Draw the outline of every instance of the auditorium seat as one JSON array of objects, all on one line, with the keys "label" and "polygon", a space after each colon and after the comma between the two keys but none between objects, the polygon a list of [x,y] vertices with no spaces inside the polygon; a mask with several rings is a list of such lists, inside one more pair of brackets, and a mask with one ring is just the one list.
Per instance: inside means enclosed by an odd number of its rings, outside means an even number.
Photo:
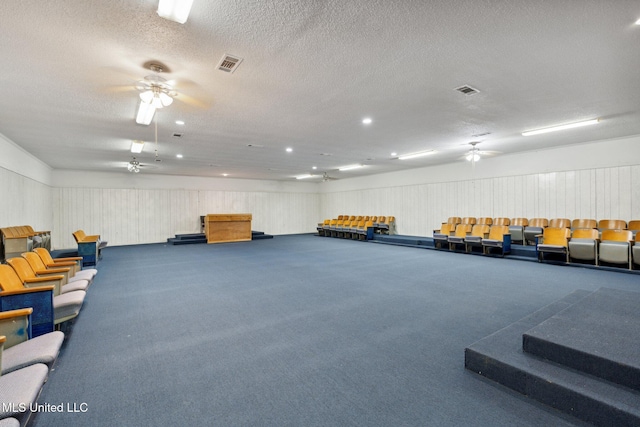
[{"label": "auditorium seat", "polygon": [[524,236],[523,244],[527,245],[531,244],[536,245],[536,236],[541,235],[543,232],[544,228],[548,227],[548,219],[544,218],[533,218],[529,220],[528,225],[524,227]]},{"label": "auditorium seat", "polygon": [[630,270],[632,268],[631,248],[633,244],[633,240],[632,231],[615,229],[617,230],[603,229],[601,236],[601,241],[599,247],[599,260],[609,263],[616,264],[626,264]]},{"label": "auditorium seat", "polygon": [[[568,240],[571,235],[571,230],[566,227],[547,227],[543,229],[542,237],[538,238],[538,242],[536,248],[539,263],[544,259],[544,254],[545,252],[557,254],[561,254],[565,256],[565,262],[569,263],[569,255]],[[567,220],[567,225],[569,225],[569,220]]]},{"label": "auditorium seat", "polygon": [[597,221],[594,219],[574,219],[571,224],[571,228],[572,230],[584,228],[587,229],[596,229],[597,227]]},{"label": "auditorium seat", "polygon": [[317,229],[319,237],[320,236],[324,236],[325,230],[325,229],[330,223],[330,219],[325,219],[322,223],[318,223]]},{"label": "auditorium seat", "polygon": [[465,246],[465,252],[472,253],[474,247],[482,248],[482,240],[489,237],[490,226],[486,224],[477,224],[473,226],[473,227],[470,235],[466,236],[464,240]]},{"label": "auditorium seat", "polygon": [[631,231],[634,237],[634,239],[638,231],[640,231],[640,220],[632,220],[630,221],[629,221],[627,229]]},{"label": "auditorium seat", "polygon": [[461,223],[456,226],[455,230],[453,235],[448,236],[448,240],[449,250],[455,251],[459,245],[464,245],[466,237],[471,233],[473,226],[472,224]]},{"label": "auditorium seat", "polygon": [[622,220],[614,219],[605,219],[598,221],[597,227],[601,234],[604,230],[622,230],[627,229],[627,225],[626,221]]},{"label": "auditorium seat", "polygon": [[3,292],[0,292],[0,297],[21,294],[25,294],[29,295],[31,292],[42,291],[53,289],[53,310],[54,324],[58,324],[76,317],[79,313],[85,298],[86,293],[83,291],[75,291],[62,294],[58,294],[54,286],[40,286],[33,288],[25,287],[20,278],[12,267],[8,265],[0,265],[0,287]]},{"label": "auditorium seat", "polygon": [[488,238],[482,240],[483,254],[490,255],[493,249],[497,249],[502,257],[511,250],[511,237],[508,226],[501,226],[493,225],[490,229]]},{"label": "auditorium seat", "polygon": [[509,232],[511,235],[512,243],[518,242],[524,245],[524,229],[528,224],[528,218],[512,218],[510,222],[509,228]]},{"label": "auditorium seat", "polygon": [[365,224],[371,220],[362,220],[355,223],[356,224],[352,223],[350,234],[351,239],[353,240],[357,240],[359,239],[359,235],[362,234],[366,235],[366,231]]},{"label": "auditorium seat", "polygon": [[474,225],[477,223],[477,219],[474,217],[463,217],[461,220],[461,224],[465,224]]},{"label": "auditorium seat", "polygon": [[511,224],[511,220],[509,218],[503,217],[497,217],[493,219],[493,224],[491,225],[504,225],[508,226]]},{"label": "auditorium seat", "polygon": [[80,257],[52,258],[50,252],[44,248],[35,248],[33,252],[37,254],[46,268],[70,268],[70,277],[69,281],[80,280],[87,280],[90,284],[99,270],[92,268],[82,268],[82,258]]},{"label": "auditorium seat", "polygon": [[64,340],[64,334],[58,330],[33,338],[31,336],[31,316],[34,308],[29,308],[0,312],[0,335],[6,337],[2,358],[1,369],[1,375],[38,363],[43,363],[50,368],[57,357]]},{"label": "auditorium seat", "polygon": [[86,291],[90,285],[85,279],[67,284],[63,275],[59,274],[43,272],[39,274],[35,272],[27,260],[21,257],[7,259],[7,264],[11,266],[17,274],[25,287],[36,286],[54,285],[55,288],[54,295],[62,294],[75,291]]},{"label": "auditorium seat", "polygon": [[21,234],[17,227],[6,227],[0,229],[4,251],[4,259],[14,257],[25,251],[31,251],[33,248],[33,239],[29,236]]},{"label": "auditorium seat", "polygon": [[571,238],[568,244],[569,250],[569,256],[570,260],[574,259],[588,261],[593,261],[595,265],[598,265],[598,255],[599,233],[597,229],[593,228],[577,228],[572,231]]},{"label": "auditorium seat", "polygon": [[448,217],[447,221],[445,223],[441,223],[444,225],[445,224],[449,224],[455,226],[451,229],[454,230],[456,225],[462,222],[462,218],[460,217]]},{"label": "auditorium seat", "polygon": [[[45,364],[37,363],[0,376],[0,406],[0,419],[15,418],[21,426],[26,425],[31,414],[31,407],[35,403],[48,376],[49,369]],[[2,360],[4,344],[7,338],[1,335],[0,340],[0,360]],[[11,421],[5,424],[12,425]]]},{"label": "auditorium seat", "polygon": [[477,223],[475,224],[482,225],[492,225],[493,223],[493,219],[490,217],[479,217],[481,218],[477,218]]},{"label": "auditorium seat", "polygon": [[633,261],[636,265],[640,265],[640,233],[635,234],[635,243],[632,248],[632,255]]},{"label": "auditorium seat", "polygon": [[444,223],[439,230],[434,230],[433,236],[434,244],[434,248],[441,249],[443,245],[448,245],[448,239],[451,234],[455,231],[455,225],[448,223]]},{"label": "auditorium seat", "polygon": [[47,250],[51,250],[51,232],[49,231],[35,231],[30,225],[26,225],[25,228],[36,236],[39,236],[41,240],[40,246],[38,247],[46,248]]},{"label": "auditorium seat", "polygon": [[395,234],[395,217],[393,216],[387,216],[384,221],[380,221],[379,219],[378,223],[377,228],[380,233],[385,234]]},{"label": "auditorium seat", "polygon": [[367,237],[370,233],[370,228],[372,234],[373,232],[374,225],[372,221],[366,221],[363,228],[358,227],[358,239],[361,240],[367,240]]},{"label": "auditorium seat", "polygon": [[548,226],[548,227],[555,228],[570,228],[571,226],[571,220],[570,220],[566,218],[554,218],[549,221]]},{"label": "auditorium seat", "polygon": [[101,252],[103,248],[107,246],[107,242],[102,240],[100,235],[86,235],[83,230],[80,229],[72,233],[72,234],[78,246],[78,255],[83,258],[83,265],[88,264],[97,265],[98,260],[101,258]]}]

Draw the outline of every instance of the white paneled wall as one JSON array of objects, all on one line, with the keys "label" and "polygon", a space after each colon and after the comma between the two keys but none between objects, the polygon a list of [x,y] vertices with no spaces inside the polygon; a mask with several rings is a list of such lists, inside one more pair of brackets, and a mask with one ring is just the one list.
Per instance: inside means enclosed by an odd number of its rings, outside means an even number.
[{"label": "white paneled wall", "polygon": [[429,236],[448,216],[503,217],[590,218],[601,219],[610,218],[627,220],[640,219],[640,165],[569,171],[435,183],[326,193],[321,196],[322,209],[327,218],[340,214],[371,215],[395,215],[398,234]]},{"label": "white paneled wall", "polygon": [[30,225],[37,230],[52,230],[53,213],[51,209],[52,201],[51,188],[47,185],[0,167],[0,227],[23,225]]},{"label": "white paneled wall", "polygon": [[319,209],[318,195],[314,193],[292,193],[162,189],[126,189],[80,188],[53,188],[55,220],[53,239],[55,248],[69,248],[75,246],[71,233],[77,229],[82,229],[88,234],[99,234],[112,245],[124,245],[162,242],[176,234],[185,233],[195,233],[200,231],[200,215],[211,213],[249,213],[253,215],[252,228],[271,234],[290,234],[311,232],[315,230]]}]

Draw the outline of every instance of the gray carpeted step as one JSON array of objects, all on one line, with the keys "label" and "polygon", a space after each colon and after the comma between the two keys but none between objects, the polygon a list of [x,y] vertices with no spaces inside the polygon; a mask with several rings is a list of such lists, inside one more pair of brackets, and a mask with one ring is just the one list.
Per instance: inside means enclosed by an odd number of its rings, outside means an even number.
[{"label": "gray carpeted step", "polygon": [[525,351],[555,362],[640,391],[640,342],[636,339],[630,338],[640,336],[640,293],[602,288],[523,334],[523,347]]},{"label": "gray carpeted step", "polygon": [[551,406],[585,421],[599,425],[632,426],[640,426],[640,394],[628,388],[611,383],[554,363],[523,351],[522,346],[522,337],[524,333],[591,294],[589,291],[578,290],[564,298],[477,342],[465,349],[465,367],[469,370],[477,373],[538,401]]}]

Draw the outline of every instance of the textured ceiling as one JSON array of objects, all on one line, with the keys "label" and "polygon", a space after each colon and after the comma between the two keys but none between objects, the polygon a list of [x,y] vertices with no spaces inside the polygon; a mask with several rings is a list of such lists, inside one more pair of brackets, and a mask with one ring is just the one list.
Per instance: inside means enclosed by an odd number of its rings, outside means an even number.
[{"label": "textured ceiling", "polygon": [[[0,132],[55,169],[125,171],[132,138],[148,141],[138,158],[145,166],[142,173],[185,175],[284,180],[300,174],[328,172],[331,177],[340,178],[461,161],[471,141],[482,141],[478,148],[498,155],[640,134],[640,26],[633,24],[640,16],[638,0],[467,0],[420,1],[332,0],[195,1],[189,20],[183,26],[157,16],[157,0],[3,0],[0,10]],[[134,84],[151,72],[143,67],[150,60],[161,61],[171,72],[163,74],[179,93],[174,104],[157,112],[159,162],[155,162],[154,126],[137,125],[134,120],[139,98]],[[599,125],[546,135],[522,137],[521,131],[600,117]],[[232,75],[215,69],[225,52],[244,59]],[[432,156],[402,162],[391,155],[434,149]],[[468,97],[454,90],[464,84],[481,91]],[[339,166],[361,163],[367,167],[349,172],[336,171]],[[363,117],[372,117],[373,124],[362,125]]]}]

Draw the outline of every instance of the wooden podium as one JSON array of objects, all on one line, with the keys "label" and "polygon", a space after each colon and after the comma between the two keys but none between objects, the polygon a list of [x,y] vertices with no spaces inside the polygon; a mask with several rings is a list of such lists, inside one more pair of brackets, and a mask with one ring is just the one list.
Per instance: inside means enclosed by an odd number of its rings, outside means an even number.
[{"label": "wooden podium", "polygon": [[205,233],[208,244],[216,243],[246,241],[250,241],[252,237],[251,226],[252,214],[208,214],[205,218]]}]

